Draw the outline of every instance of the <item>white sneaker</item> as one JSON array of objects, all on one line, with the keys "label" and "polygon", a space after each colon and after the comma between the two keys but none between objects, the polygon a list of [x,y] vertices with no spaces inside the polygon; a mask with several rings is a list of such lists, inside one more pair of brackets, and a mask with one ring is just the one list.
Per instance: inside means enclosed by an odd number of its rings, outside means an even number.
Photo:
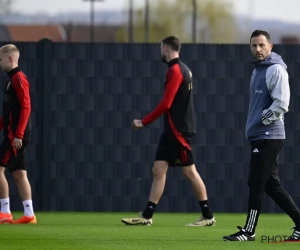
[{"label": "white sneaker", "polygon": [[151,226],[152,224],[152,217],[151,219],[147,219],[143,217],[141,212],[140,212],[138,217],[132,218],[124,218],[121,220],[124,224],[129,225],[144,225]]},{"label": "white sneaker", "polygon": [[214,217],[210,219],[207,219],[202,216],[201,217],[198,221],[187,224],[185,225],[188,226],[215,226],[216,224],[216,219]]}]

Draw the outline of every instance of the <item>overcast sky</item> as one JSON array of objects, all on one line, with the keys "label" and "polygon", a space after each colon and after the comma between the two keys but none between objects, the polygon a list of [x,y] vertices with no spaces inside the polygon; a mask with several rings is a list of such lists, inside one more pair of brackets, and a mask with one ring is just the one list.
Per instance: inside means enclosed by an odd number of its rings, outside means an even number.
[{"label": "overcast sky", "polygon": [[[267,19],[274,19],[289,22],[300,23],[300,0],[225,0],[223,1],[234,2],[236,13],[238,14],[251,15],[252,18]],[[46,11],[52,14],[68,11],[89,11],[89,3],[82,0],[16,0],[15,10],[26,13],[32,13]],[[124,8],[125,5],[128,0],[104,0],[104,2],[95,3],[97,9],[101,9],[110,10],[115,9],[115,10]],[[134,0],[136,4],[143,4],[145,0]],[[149,0],[154,1],[159,2],[159,0]],[[191,1],[189,0],[181,0],[184,1]]]}]

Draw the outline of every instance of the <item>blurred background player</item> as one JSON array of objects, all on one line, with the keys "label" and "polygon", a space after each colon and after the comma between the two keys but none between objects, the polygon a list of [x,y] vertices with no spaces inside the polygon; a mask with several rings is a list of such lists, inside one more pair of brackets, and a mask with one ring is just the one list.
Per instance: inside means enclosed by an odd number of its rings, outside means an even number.
[{"label": "blurred background player", "polygon": [[193,137],[195,133],[195,122],[193,96],[192,75],[191,71],[184,63],[180,61],[179,56],[181,45],[178,38],[172,36],[164,39],[161,44],[161,53],[162,61],[167,64],[169,68],[166,75],[164,97],[157,107],[148,115],[142,120],[134,120],[131,125],[136,129],[146,126],[164,114],[164,129],[159,142],[152,171],[153,173],[153,181],[149,201],[144,212],[135,218],[126,218],[122,219],[123,223],[131,225],[152,225],[152,219],[155,208],[161,197],[165,187],[166,175],[169,166],[181,167],[184,175],[191,184],[201,207],[202,211],[202,217],[197,221],[186,225],[189,226],[210,226],[215,225],[216,221],[210,209],[207,197],[206,187],[196,169],[194,162],[191,145]]},{"label": "blurred background player", "polygon": [[[20,54],[18,49],[15,45],[9,44],[0,48],[0,66],[2,70],[7,73],[9,78],[5,85],[2,115],[0,122],[0,129],[5,131],[3,132],[4,137],[0,146],[0,200],[1,204],[0,223],[7,223],[24,224],[29,223],[33,224],[37,223],[33,209],[31,193],[31,187],[27,177],[26,166],[26,147],[31,138],[31,126],[30,117],[31,109],[30,88],[28,79],[20,70],[18,66],[18,62]],[[14,178],[16,182],[18,189],[24,208],[24,215],[19,219],[14,221],[10,210],[9,191],[8,184],[5,175],[5,168],[7,168]]]}]

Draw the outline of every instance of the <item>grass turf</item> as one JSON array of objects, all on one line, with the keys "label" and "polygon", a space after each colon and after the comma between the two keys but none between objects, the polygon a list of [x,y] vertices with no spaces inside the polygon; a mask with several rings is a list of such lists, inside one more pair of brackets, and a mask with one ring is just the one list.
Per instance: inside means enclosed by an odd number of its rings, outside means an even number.
[{"label": "grass turf", "polygon": [[[66,250],[71,249],[109,249],[137,249],[141,250],[148,249],[164,250],[169,249],[181,249],[185,250],[196,249],[214,250],[259,249],[300,249],[300,243],[294,243],[267,244],[266,240],[262,243],[260,238],[264,235],[272,236],[281,235],[290,235],[293,231],[288,229],[294,225],[289,218],[283,214],[261,214],[257,229],[255,242],[224,242],[222,236],[237,232],[237,225],[243,226],[245,221],[245,214],[215,214],[218,224],[214,227],[186,227],[185,224],[197,220],[200,214],[172,213],[156,213],[153,220],[153,226],[127,226],[121,223],[121,218],[135,216],[137,214],[129,213],[66,213],[48,212],[50,213],[36,213],[38,221],[38,225],[0,225],[0,249],[10,250],[14,249],[23,250],[47,249],[56,250],[62,249]],[[15,219],[22,215],[21,213],[13,213]]]}]

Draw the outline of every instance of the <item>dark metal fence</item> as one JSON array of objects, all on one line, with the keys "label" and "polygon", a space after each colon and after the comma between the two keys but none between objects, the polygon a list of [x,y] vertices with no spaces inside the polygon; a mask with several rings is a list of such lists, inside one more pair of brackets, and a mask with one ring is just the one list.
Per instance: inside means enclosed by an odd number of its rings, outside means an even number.
[{"label": "dark metal fence", "polygon": [[[162,119],[158,120],[144,130],[136,131],[131,129],[131,121],[135,118],[140,118],[152,110],[162,97],[166,66],[160,62],[159,45],[135,44],[83,44],[53,43],[48,40],[43,40],[38,43],[16,43],[21,51],[20,66],[30,79],[32,98],[33,141],[28,148],[28,173],[32,185],[35,210],[50,211],[138,211],[144,208],[147,201],[152,179],[151,168],[162,125]],[[250,149],[244,137],[244,130],[248,105],[249,78],[253,70],[252,59],[248,45],[205,45],[185,44],[182,49],[181,58],[191,68],[194,78],[194,89],[197,124],[197,135],[195,139],[194,152],[198,169],[206,184],[213,212],[246,212],[248,191],[246,184]],[[289,67],[291,94],[290,112],[285,117],[287,133],[287,140],[280,159],[280,173],[283,184],[300,206],[300,167],[299,140],[300,108],[300,54],[298,46],[277,45],[273,50],[281,55]],[[199,206],[190,186],[182,175],[180,169],[171,168],[168,173],[166,190],[156,211],[187,212],[199,211]],[[8,173],[12,210],[23,210],[15,185]],[[281,210],[267,197],[263,207],[264,212],[276,212]]]}]

